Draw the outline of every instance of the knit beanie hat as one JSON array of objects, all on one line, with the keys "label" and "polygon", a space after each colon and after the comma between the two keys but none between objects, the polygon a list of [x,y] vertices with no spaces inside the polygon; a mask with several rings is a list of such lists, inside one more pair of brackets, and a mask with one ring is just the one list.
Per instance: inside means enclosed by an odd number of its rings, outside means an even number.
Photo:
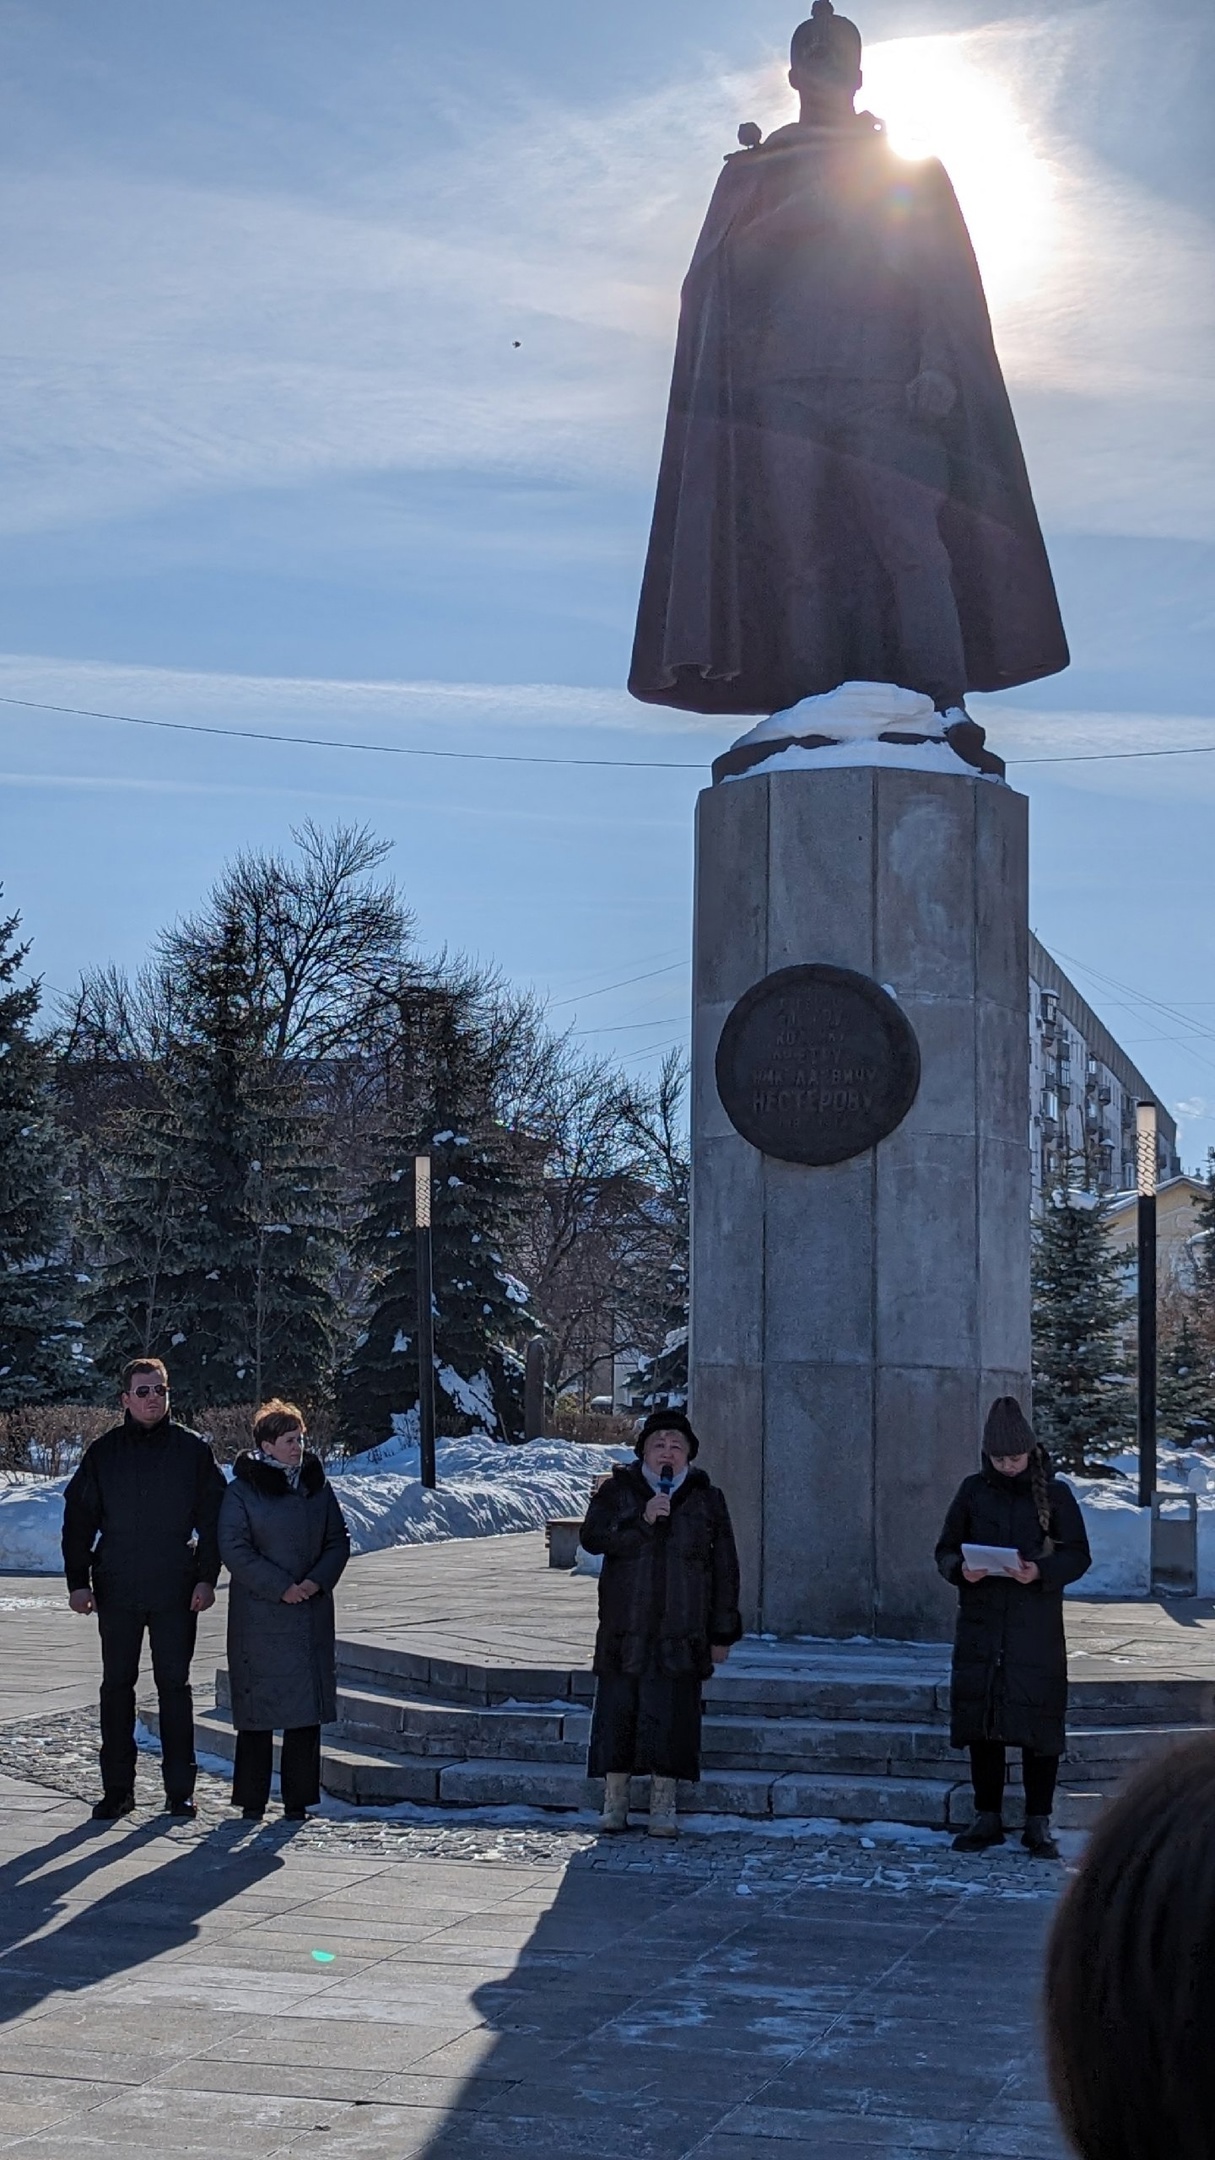
[{"label": "knit beanie hat", "polygon": [[983,1437],[983,1452],[988,1458],[1005,1459],[1031,1453],[1035,1446],[1035,1435],[1016,1398],[1003,1395],[993,1403],[986,1420]]},{"label": "knit beanie hat", "polygon": [[689,1449],[689,1459],[693,1459],[699,1451],[699,1440],[685,1413],[675,1409],[660,1409],[652,1412],[647,1416],[634,1442],[634,1451],[639,1461],[642,1457],[646,1441],[654,1432],[667,1431],[680,1434],[686,1441]]}]

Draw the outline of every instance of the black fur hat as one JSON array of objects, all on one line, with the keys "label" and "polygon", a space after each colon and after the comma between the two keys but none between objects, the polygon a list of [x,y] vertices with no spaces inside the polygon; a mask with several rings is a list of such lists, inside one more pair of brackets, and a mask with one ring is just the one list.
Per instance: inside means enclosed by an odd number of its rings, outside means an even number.
[{"label": "black fur hat", "polygon": [[656,1431],[668,1431],[680,1434],[687,1441],[690,1459],[696,1458],[699,1448],[699,1440],[685,1413],[676,1409],[657,1409],[647,1416],[634,1442],[634,1451],[640,1462],[646,1441]]}]

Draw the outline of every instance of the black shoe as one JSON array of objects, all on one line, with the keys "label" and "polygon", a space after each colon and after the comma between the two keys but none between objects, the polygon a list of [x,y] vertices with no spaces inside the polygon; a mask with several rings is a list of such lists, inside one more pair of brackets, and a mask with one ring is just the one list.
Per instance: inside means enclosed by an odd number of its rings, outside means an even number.
[{"label": "black shoe", "polygon": [[308,1818],[307,1810],[303,1808],[283,1809],[283,1820],[291,1822],[305,1822]]},{"label": "black shoe", "polygon": [[975,1816],[972,1824],[955,1837],[952,1849],[956,1851],[979,1851],[1001,1845],[1005,1842],[1005,1832],[1000,1813],[988,1811],[978,1811]]},{"label": "black shoe", "polygon": [[166,1801],[166,1810],[171,1817],[181,1819],[196,1819],[198,1812],[196,1802],[192,1797],[187,1796],[180,1798]]},{"label": "black shoe", "polygon": [[135,1804],[135,1797],[132,1790],[106,1792],[92,1809],[92,1820],[109,1821],[116,1820],[127,1815],[133,1811]]},{"label": "black shoe", "polygon": [[1031,1855],[1038,1858],[1056,1860],[1061,1857],[1059,1848],[1050,1832],[1050,1817],[1043,1815],[1031,1815],[1026,1817],[1021,1843]]},{"label": "black shoe", "polygon": [[264,1807],[244,1807],[241,1812],[243,1820],[262,1820],[264,1816]]}]

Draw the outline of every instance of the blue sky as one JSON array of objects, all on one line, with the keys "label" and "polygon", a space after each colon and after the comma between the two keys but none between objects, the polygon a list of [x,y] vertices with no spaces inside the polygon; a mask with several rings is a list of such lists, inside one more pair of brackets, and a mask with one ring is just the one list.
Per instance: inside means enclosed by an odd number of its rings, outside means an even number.
[{"label": "blue sky", "polygon": [[[0,705],[1,870],[49,985],[65,988],[82,963],[139,960],[159,923],[194,904],[227,855],[310,816],[366,820],[394,843],[394,868],[428,943],[464,946],[545,990],[588,1043],[643,1066],[686,1032],[692,802],[730,728],[632,705],[622,690],[662,421],[679,281],[715,175],[740,120],[788,118],[781,63],[794,12],[754,0],[402,7],[399,0],[232,3],[0,1],[0,411],[0,694],[138,717],[338,739],[340,751],[159,731]],[[1009,759],[1011,773],[1033,802],[1033,923],[1179,1114],[1187,1163],[1215,1142],[1215,917],[1208,901],[1215,756],[1110,759],[1109,752],[1215,745],[1213,408],[1215,19],[1206,0],[990,8],[965,0],[860,4],[869,98],[913,148],[941,149],[972,225],[1072,639],[1074,667],[1051,683],[976,705]],[[359,752],[354,742],[602,764],[481,762]]]}]

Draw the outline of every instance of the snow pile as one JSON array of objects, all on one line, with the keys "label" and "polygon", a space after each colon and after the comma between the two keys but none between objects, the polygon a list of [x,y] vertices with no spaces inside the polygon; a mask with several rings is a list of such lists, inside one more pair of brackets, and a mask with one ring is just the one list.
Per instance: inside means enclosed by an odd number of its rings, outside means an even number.
[{"label": "snow pile", "polygon": [[[1131,1449],[1110,1459],[1115,1477],[1092,1479],[1067,1476],[1081,1504],[1095,1565],[1068,1594],[1079,1596],[1147,1597],[1151,1586],[1151,1511],[1138,1507],[1138,1457]],[[1203,1450],[1160,1443],[1157,1460],[1158,1489],[1164,1502],[1191,1494],[1195,1496],[1197,1519],[1197,1595],[1215,1596],[1215,1457]]]},{"label": "snow pile", "polygon": [[540,1439],[518,1447],[504,1446],[477,1435],[436,1441],[437,1490],[429,1492],[420,1485],[419,1448],[407,1431],[332,1475],[332,1483],[344,1513],[356,1554],[402,1544],[468,1538],[541,1528],[550,1517],[580,1517],[585,1513],[595,1478],[631,1456],[629,1450],[581,1445],[557,1439]]},{"label": "snow pile", "polygon": [[[512,1448],[480,1436],[436,1441],[437,1491],[421,1487],[418,1443],[407,1431],[330,1474],[346,1519],[356,1555],[408,1543],[462,1539],[542,1528],[551,1516],[580,1517],[585,1513],[595,1478],[631,1456],[630,1450],[543,1439]],[[24,1480],[0,1489],[0,1569],[32,1574],[61,1572],[62,1498],[68,1479]]]},{"label": "snow pile", "polygon": [[61,1537],[63,1507],[62,1496],[69,1479],[62,1477],[51,1480],[25,1478],[0,1487],[0,1569],[29,1574],[54,1574],[62,1572]]},{"label": "snow pile", "polygon": [[1150,1535],[1150,1510],[1137,1507],[1135,1487],[1118,1479],[1086,1479],[1070,1475],[1065,1478],[1080,1502],[1094,1565],[1078,1583],[1069,1586],[1068,1596],[1133,1598],[1149,1596],[1151,1584]]}]

